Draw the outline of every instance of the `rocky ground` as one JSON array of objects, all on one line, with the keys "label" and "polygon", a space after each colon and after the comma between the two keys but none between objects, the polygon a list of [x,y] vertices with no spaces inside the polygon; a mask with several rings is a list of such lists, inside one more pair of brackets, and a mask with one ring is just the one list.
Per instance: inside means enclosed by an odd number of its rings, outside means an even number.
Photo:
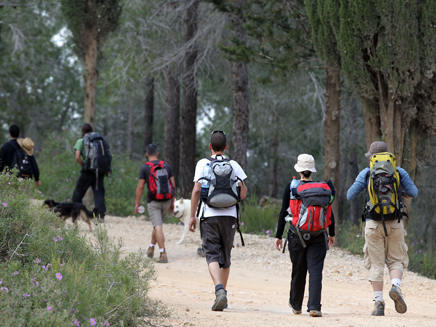
[{"label": "rocky ground", "polygon": [[[221,312],[212,312],[211,307],[214,300],[214,288],[204,259],[196,254],[200,239],[198,231],[189,235],[181,245],[175,245],[182,235],[183,225],[165,224],[164,231],[169,264],[156,264],[157,278],[152,282],[150,296],[154,299],[162,301],[171,312],[170,317],[155,324],[159,326],[195,326],[199,327],[222,326],[281,326],[286,325],[327,327],[338,326],[342,327],[381,326],[432,327],[436,326],[436,280],[431,280],[411,272],[406,272],[403,281],[402,288],[408,308],[407,313],[401,315],[396,312],[392,300],[388,297],[389,284],[385,282],[385,293],[386,309],[384,317],[374,317],[370,315],[373,306],[372,291],[367,278],[367,272],[360,257],[336,247],[329,250],[325,263],[323,282],[322,305],[323,318],[312,318],[305,311],[300,315],[294,315],[288,306],[289,288],[291,269],[288,251],[284,254],[274,248],[274,239],[255,235],[244,235],[246,246],[235,248],[232,253],[232,265],[228,287],[229,308]],[[124,218],[107,216],[105,225],[110,235],[124,240],[126,252],[135,252],[140,248],[147,249],[150,241],[151,223],[142,217],[130,217]],[[88,226],[81,222],[80,229],[87,230]],[[385,281],[389,280],[386,270]]]}]

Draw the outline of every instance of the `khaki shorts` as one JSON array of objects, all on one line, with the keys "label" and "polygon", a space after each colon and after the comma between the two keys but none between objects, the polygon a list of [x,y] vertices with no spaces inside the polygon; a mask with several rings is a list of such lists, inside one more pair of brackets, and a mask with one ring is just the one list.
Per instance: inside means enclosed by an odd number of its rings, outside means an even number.
[{"label": "khaki shorts", "polygon": [[168,211],[169,208],[171,204],[171,200],[166,200],[164,201],[153,201],[149,203],[147,203],[147,208],[150,220],[151,220],[153,227],[157,226],[162,225],[166,218]]},{"label": "khaki shorts", "polygon": [[388,235],[386,238],[382,221],[367,220],[365,226],[365,244],[363,249],[364,255],[364,264],[367,269],[369,269],[369,281],[383,281],[383,278],[385,263],[389,270],[390,271],[396,269],[402,271],[407,268],[409,261],[407,252],[408,248],[404,240],[404,239],[407,234],[404,228],[403,221],[394,220],[385,222]]}]

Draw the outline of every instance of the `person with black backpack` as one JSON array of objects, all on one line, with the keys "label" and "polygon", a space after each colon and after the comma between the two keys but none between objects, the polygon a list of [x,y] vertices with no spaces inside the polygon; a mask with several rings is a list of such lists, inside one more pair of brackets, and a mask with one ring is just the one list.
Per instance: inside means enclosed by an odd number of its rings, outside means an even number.
[{"label": "person with black backpack", "polygon": [[241,166],[235,161],[224,158],[224,152],[228,147],[226,140],[226,136],[223,131],[213,131],[209,147],[212,157],[199,160],[195,168],[194,183],[191,199],[191,215],[189,223],[190,231],[195,232],[197,222],[196,215],[198,204],[200,213],[200,232],[204,251],[210,274],[215,286],[215,294],[216,298],[212,307],[212,311],[222,311],[228,307],[226,287],[230,271],[232,249],[239,216],[238,203],[246,197],[247,189],[244,181],[247,177]]},{"label": "person with black backpack", "polygon": [[371,315],[378,316],[384,316],[385,310],[385,303],[383,297],[383,281],[385,263],[389,270],[391,281],[390,297],[394,302],[396,311],[403,314],[408,310],[400,288],[403,274],[408,265],[409,260],[407,252],[407,246],[404,239],[406,234],[402,218],[403,214],[403,207],[402,198],[415,198],[418,194],[418,190],[405,170],[397,166],[395,156],[389,152],[386,143],[379,141],[371,143],[369,151],[365,155],[371,165],[361,171],[347,193],[347,200],[354,200],[360,193],[366,189],[366,196],[363,219],[365,223],[364,265],[369,271],[369,280],[373,287],[375,305]]},{"label": "person with black backpack", "polygon": [[80,175],[76,183],[76,186],[71,201],[81,203],[89,187],[91,187],[94,195],[95,210],[98,214],[98,221],[103,224],[106,210],[105,199],[104,177],[111,173],[111,161],[112,157],[107,142],[99,133],[93,132],[93,128],[89,123],[84,123],[81,130],[82,137],[77,140],[74,147],[75,153],[75,159],[81,167]]},{"label": "person with black backpack", "polygon": [[[315,161],[312,155],[306,154],[300,154],[294,167],[299,174],[301,179],[295,179],[285,187],[281,210],[279,215],[275,243],[276,249],[284,252],[287,242],[292,264],[292,274],[290,286],[289,306],[294,314],[301,314],[307,275],[309,271],[309,294],[307,304],[307,312],[313,317],[322,317],[321,303],[322,275],[327,249],[335,244],[335,231],[334,218],[331,208],[331,204],[334,199],[335,192],[332,182],[313,182],[312,173],[316,172]],[[282,237],[287,221],[291,222],[284,247]]]},{"label": "person with black backpack", "polygon": [[172,212],[174,208],[175,194],[175,178],[171,168],[168,164],[158,158],[159,154],[158,146],[149,143],[146,148],[146,154],[148,161],[140,167],[138,184],[136,190],[135,213],[140,213],[138,209],[140,205],[140,201],[144,191],[144,187],[146,183],[148,188],[147,199],[147,210],[153,226],[150,245],[147,252],[148,258],[153,258],[156,244],[159,246],[159,256],[158,263],[168,263],[168,257],[165,248],[165,238],[163,232],[163,224],[168,212]]},{"label": "person with black backpack", "polygon": [[13,168],[17,168],[19,171],[16,177],[29,178],[29,179],[34,178],[36,187],[40,186],[41,182],[39,178],[40,172],[35,158],[33,149],[34,145],[33,141],[29,138],[18,138],[20,131],[19,127],[16,125],[11,125],[9,128],[9,135],[11,140],[3,145],[0,151],[0,173],[4,170],[9,171]]}]

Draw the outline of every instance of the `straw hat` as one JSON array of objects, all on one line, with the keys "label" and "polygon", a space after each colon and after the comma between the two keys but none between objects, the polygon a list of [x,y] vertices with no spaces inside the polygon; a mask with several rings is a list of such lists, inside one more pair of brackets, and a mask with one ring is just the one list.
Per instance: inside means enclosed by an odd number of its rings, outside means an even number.
[{"label": "straw hat", "polygon": [[298,157],[297,162],[294,166],[294,167],[297,172],[301,172],[306,171],[316,172],[315,165],[315,161],[312,155],[306,154],[300,154]]},{"label": "straw hat", "polygon": [[388,151],[387,145],[385,142],[379,141],[375,141],[370,145],[370,149],[369,150],[365,155],[368,159],[373,155],[377,153],[386,152]]},{"label": "straw hat", "polygon": [[25,138],[18,138],[17,141],[20,146],[28,155],[32,156],[34,151],[33,152],[34,144],[33,140],[27,137]]}]

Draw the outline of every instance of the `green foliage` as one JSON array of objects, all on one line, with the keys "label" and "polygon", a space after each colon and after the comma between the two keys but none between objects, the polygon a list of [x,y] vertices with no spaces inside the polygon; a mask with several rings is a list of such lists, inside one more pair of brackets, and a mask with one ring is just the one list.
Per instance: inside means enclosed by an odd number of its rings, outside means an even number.
[{"label": "green foliage", "polygon": [[[73,41],[75,45],[75,52],[80,58],[84,59],[86,50],[89,46],[89,34],[97,38],[98,48],[103,44],[108,34],[117,28],[122,9],[119,0],[94,0],[90,1],[86,0],[61,0],[61,8],[64,16],[67,21],[69,28],[73,35]],[[94,31],[96,35],[93,35]]]},{"label": "green foliage", "polygon": [[29,196],[24,192],[30,183],[5,175],[0,175],[2,205],[0,209],[2,258],[0,265],[0,325],[5,326],[19,326],[26,325],[35,326],[84,325],[96,323],[97,326],[134,326],[147,323],[153,316],[166,314],[159,304],[147,298],[149,280],[154,276],[153,263],[141,252],[124,256],[121,251],[122,242],[111,239],[104,228],[100,226],[94,227],[95,233],[90,237],[80,234],[76,229],[65,228],[58,216],[41,206],[30,205]]},{"label": "green foliage", "polygon": [[271,236],[275,236],[275,232],[277,228],[277,223],[281,207],[276,205],[268,206],[264,208],[259,208],[258,203],[258,198],[255,196],[251,196],[243,201],[243,208],[241,214],[241,224],[240,228],[243,233],[251,233],[255,234]]},{"label": "green foliage", "polygon": [[337,245],[348,250],[354,254],[358,254],[363,256],[363,248],[365,241],[363,233],[363,228],[361,222],[357,225],[353,225],[349,222],[344,222],[338,226]]}]

